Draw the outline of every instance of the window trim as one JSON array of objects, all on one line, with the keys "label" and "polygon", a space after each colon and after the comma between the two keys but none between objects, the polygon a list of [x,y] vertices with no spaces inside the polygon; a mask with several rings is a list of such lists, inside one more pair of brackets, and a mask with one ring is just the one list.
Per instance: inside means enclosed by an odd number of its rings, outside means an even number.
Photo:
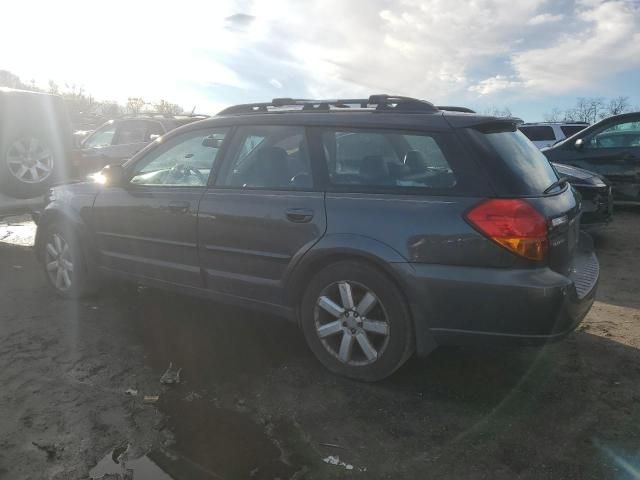
[{"label": "window trim", "polygon": [[[145,154],[135,159],[135,162],[126,165],[126,174],[124,184],[126,189],[158,188],[178,188],[183,189],[187,188],[196,189],[203,189],[210,188],[211,181],[218,166],[224,161],[224,157],[229,144],[228,140],[235,130],[235,127],[229,126],[208,126],[191,130],[175,132],[169,137],[158,143],[152,142],[149,145],[155,145],[155,147],[145,151]],[[181,135],[204,131],[220,130],[221,129],[226,129],[228,130],[218,152],[220,160],[215,162],[210,171],[207,183],[203,185],[167,185],[159,184],[155,185],[147,184],[135,184],[130,182],[136,174],[135,169],[137,165],[145,160],[150,155],[154,154],[157,150]]]},{"label": "window trim", "polygon": [[448,146],[439,142],[437,137],[444,134],[448,134],[447,132],[401,128],[392,128],[360,126],[356,127],[346,126],[315,126],[308,128],[313,142],[313,154],[316,159],[317,167],[322,173],[318,178],[323,182],[320,186],[323,192],[332,193],[377,194],[419,196],[470,196],[463,191],[460,191],[461,185],[460,178],[456,177],[456,184],[449,188],[420,187],[412,186],[402,186],[335,184],[330,181],[328,161],[325,155],[322,136],[327,131],[333,132],[397,134],[403,135],[428,136],[434,139],[456,176],[455,171],[447,158]]},{"label": "window trim", "polygon": [[[226,190],[233,191],[260,192],[282,192],[293,193],[300,192],[304,193],[315,192],[323,192],[323,190],[318,182],[318,172],[315,166],[314,156],[312,152],[312,145],[308,127],[304,125],[279,124],[246,124],[234,125],[232,133],[225,138],[226,147],[221,153],[223,156],[221,161],[217,163],[215,170],[211,172],[209,181],[208,188],[222,191]],[[238,139],[242,138],[240,133],[243,128],[263,128],[266,127],[301,128],[307,145],[311,171],[312,182],[312,186],[307,188],[277,188],[255,187],[243,187],[228,185],[220,185],[216,183],[221,172],[227,168],[229,162],[233,161],[235,155],[238,151],[239,146]]]}]

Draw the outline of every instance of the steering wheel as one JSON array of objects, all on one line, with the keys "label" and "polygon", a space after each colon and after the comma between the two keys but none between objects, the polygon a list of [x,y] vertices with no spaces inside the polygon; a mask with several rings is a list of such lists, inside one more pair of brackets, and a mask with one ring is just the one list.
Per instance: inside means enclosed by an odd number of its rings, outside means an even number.
[{"label": "steering wheel", "polygon": [[174,176],[181,179],[190,176],[194,176],[198,178],[202,185],[206,185],[207,179],[202,173],[193,167],[185,164],[177,164],[171,168],[169,172],[169,176]]}]

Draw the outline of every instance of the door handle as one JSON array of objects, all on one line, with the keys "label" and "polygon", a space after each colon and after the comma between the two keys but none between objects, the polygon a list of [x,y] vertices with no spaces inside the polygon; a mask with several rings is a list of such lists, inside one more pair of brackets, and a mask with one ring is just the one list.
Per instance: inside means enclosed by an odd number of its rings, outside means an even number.
[{"label": "door handle", "polygon": [[190,206],[190,202],[174,201],[173,201],[169,203],[168,208],[170,212],[175,213],[187,213],[189,210]]},{"label": "door handle", "polygon": [[296,223],[307,223],[311,221],[314,215],[314,211],[310,209],[302,208],[294,208],[286,210],[286,216],[289,221]]}]

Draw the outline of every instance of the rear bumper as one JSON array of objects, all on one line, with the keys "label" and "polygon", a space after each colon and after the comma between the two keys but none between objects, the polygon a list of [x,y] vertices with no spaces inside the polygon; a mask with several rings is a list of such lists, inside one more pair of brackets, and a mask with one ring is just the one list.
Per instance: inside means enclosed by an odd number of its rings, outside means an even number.
[{"label": "rear bumper", "polygon": [[402,268],[406,282],[405,287],[414,313],[418,353],[427,353],[434,345],[451,344],[538,344],[561,339],[576,328],[589,311],[594,301],[599,275],[599,267],[590,237],[582,233],[570,272],[565,276],[548,268],[530,269],[498,269],[419,264],[405,264]]}]

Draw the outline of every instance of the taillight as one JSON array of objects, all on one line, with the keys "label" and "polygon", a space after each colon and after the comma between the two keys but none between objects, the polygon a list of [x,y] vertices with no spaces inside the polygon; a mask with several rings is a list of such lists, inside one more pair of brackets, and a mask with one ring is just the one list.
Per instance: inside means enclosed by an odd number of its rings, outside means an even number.
[{"label": "taillight", "polygon": [[545,259],[548,251],[548,234],[547,223],[544,216],[539,213],[535,208],[525,201],[520,199],[489,199],[477,205],[466,213],[466,218],[478,231],[515,254],[531,260],[540,261]]}]

